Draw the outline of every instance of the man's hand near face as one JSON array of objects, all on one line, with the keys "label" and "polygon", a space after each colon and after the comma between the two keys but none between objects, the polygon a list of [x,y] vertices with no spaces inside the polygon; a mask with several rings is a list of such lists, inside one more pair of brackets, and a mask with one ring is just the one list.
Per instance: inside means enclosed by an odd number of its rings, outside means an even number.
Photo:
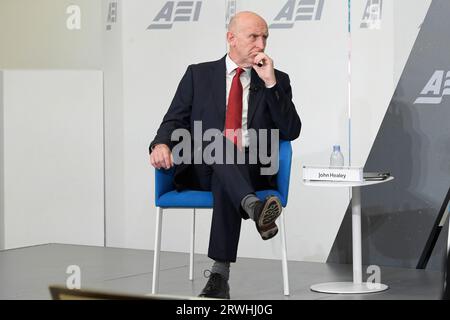
[{"label": "man's hand near face", "polygon": [[[274,69],[273,60],[263,52],[260,52],[255,55],[253,63],[253,67],[257,73],[260,78],[265,82],[266,87],[273,87],[276,83],[276,81]],[[262,65],[257,65],[262,61]]]}]

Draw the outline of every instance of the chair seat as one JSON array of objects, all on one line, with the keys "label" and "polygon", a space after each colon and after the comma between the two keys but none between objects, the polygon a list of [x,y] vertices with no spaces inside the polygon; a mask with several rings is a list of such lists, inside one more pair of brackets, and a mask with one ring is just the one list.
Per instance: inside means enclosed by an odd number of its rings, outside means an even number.
[{"label": "chair seat", "polygon": [[[156,201],[156,206],[163,208],[213,208],[213,199],[212,192],[206,191],[188,190],[184,190],[180,192],[174,190],[166,193],[160,196]],[[265,197],[269,195],[273,195],[278,196],[281,201],[283,207],[285,207],[288,199],[284,199],[278,191],[274,190],[263,190],[255,192],[259,199],[265,199]]]},{"label": "chair seat", "polygon": [[160,196],[156,201],[156,206],[163,208],[213,208],[213,197],[211,192],[207,191],[185,190],[179,192],[175,190],[166,193]]},{"label": "chair seat", "polygon": [[[174,167],[168,170],[155,169],[155,204],[157,208],[154,249],[152,291],[153,294],[157,293],[159,285],[160,258],[163,211],[167,208],[193,209],[198,208],[213,208],[213,196],[211,191],[184,190],[178,193],[174,188],[173,180],[176,168]],[[281,201],[282,206],[286,208],[289,189],[289,185],[292,154],[292,150],[290,142],[280,140],[279,165],[279,170],[276,179],[279,190],[264,190],[256,192],[257,196],[262,199],[269,195],[277,195]],[[284,229],[285,225],[284,218],[285,214],[281,214],[279,224],[281,239],[281,247],[283,283],[284,294],[289,296],[289,287],[286,242]],[[194,272],[195,224],[195,210],[192,211],[192,217],[189,269],[189,279],[194,280]]]}]

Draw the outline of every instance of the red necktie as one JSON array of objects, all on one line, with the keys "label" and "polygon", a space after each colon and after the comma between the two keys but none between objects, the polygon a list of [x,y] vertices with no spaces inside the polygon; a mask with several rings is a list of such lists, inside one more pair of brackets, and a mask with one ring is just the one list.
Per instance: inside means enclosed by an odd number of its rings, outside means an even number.
[{"label": "red necktie", "polygon": [[236,74],[233,78],[229,95],[228,104],[226,115],[225,128],[226,137],[239,147],[241,146],[241,134],[240,130],[236,132],[233,130],[242,129],[242,111],[243,89],[240,79],[240,75],[244,70],[238,67],[236,70]]}]

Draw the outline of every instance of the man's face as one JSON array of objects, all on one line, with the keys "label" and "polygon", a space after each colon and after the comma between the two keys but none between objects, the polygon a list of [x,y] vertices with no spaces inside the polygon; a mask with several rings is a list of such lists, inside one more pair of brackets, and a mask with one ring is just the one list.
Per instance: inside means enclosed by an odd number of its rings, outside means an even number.
[{"label": "man's face", "polygon": [[268,37],[268,31],[266,23],[262,20],[257,18],[244,21],[238,26],[236,32],[228,32],[227,35],[228,42],[230,46],[230,53],[238,63],[243,65],[250,68],[253,64],[253,60],[257,53],[263,52],[266,46],[266,42]]}]

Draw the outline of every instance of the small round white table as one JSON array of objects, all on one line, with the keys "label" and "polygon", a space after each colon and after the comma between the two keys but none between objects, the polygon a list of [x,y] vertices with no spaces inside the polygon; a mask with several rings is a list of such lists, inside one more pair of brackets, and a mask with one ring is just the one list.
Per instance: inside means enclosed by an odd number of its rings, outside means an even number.
[{"label": "small round white table", "polygon": [[357,182],[323,181],[318,181],[304,180],[304,184],[308,186],[329,187],[347,187],[352,188],[352,239],[353,261],[353,282],[331,282],[312,285],[310,288],[313,291],[325,293],[345,293],[349,294],[364,293],[370,293],[383,291],[388,289],[387,285],[379,283],[362,282],[362,264],[361,241],[361,201],[360,188],[366,186],[387,182],[395,179],[392,176],[384,180],[376,180]]}]

